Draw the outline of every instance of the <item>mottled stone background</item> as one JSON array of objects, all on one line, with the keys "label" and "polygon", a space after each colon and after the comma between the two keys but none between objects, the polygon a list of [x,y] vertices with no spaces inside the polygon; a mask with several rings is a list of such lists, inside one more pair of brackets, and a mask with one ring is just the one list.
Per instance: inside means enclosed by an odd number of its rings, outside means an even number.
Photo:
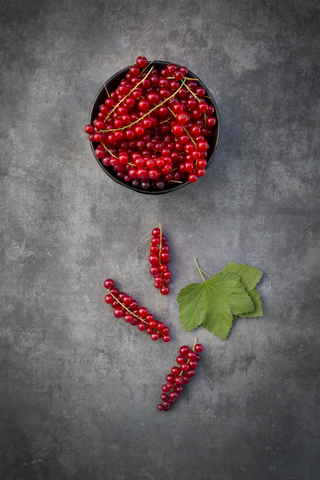
[{"label": "mottled stone background", "polygon": [[[318,1],[218,0],[102,1],[4,0],[1,4],[1,299],[1,437],[0,476],[3,480],[282,480],[315,480],[320,478],[319,357],[319,146],[320,6]],[[106,79],[135,60],[138,55],[184,64],[201,77],[218,103],[222,128],[219,151],[205,178],[175,193],[155,198],[128,191],[111,181],[96,164],[84,131],[93,97]],[[201,328],[186,334],[178,318],[177,294],[183,286],[200,279],[193,261],[194,256],[209,273],[218,272],[230,261],[255,265],[265,272],[259,287],[265,315],[260,319],[237,320],[226,342]],[[107,277],[114,277],[118,285],[172,327],[172,341],[154,343],[144,334],[114,317],[99,284]],[[195,333],[206,349],[197,375],[169,413],[156,411],[161,385],[182,343],[192,344]],[[147,260],[151,229],[161,222],[171,248],[172,292],[164,298],[153,287]]]}]

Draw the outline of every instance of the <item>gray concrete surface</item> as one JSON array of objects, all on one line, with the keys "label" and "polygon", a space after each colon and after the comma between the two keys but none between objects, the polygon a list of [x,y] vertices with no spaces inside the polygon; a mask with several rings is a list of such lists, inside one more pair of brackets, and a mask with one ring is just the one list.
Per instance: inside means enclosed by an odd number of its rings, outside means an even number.
[{"label": "gray concrete surface", "polygon": [[[0,479],[7,480],[292,480],[320,479],[319,348],[319,1],[217,0],[151,1],[74,1],[4,0],[1,5],[1,337],[1,431]],[[134,62],[138,55],[183,63],[202,78],[220,106],[222,129],[219,151],[206,176],[195,185],[156,199],[128,191],[111,182],[96,164],[83,130],[93,98],[100,85],[116,71]],[[265,272],[259,288],[264,307],[264,318],[237,321],[225,342],[201,328],[186,334],[178,318],[177,294],[184,285],[200,279],[193,261],[194,256],[209,273],[218,272],[230,261],[255,265]],[[99,285],[107,277],[115,278],[121,287],[172,327],[172,341],[168,344],[152,342],[145,334],[113,317]],[[170,413],[156,411],[162,383],[182,343],[192,344],[195,334],[205,347],[204,359],[195,377]],[[161,222],[171,247],[172,293],[163,298],[152,288],[147,259],[151,229]]]}]

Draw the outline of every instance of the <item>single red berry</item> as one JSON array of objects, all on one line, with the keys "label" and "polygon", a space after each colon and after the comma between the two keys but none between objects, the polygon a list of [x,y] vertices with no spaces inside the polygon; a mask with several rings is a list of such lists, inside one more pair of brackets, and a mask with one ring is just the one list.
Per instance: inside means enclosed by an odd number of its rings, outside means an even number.
[{"label": "single red berry", "polygon": [[139,67],[137,66],[132,66],[131,68],[130,66],[129,72],[133,78],[138,77],[138,75],[139,75],[141,71]]},{"label": "single red berry", "polygon": [[160,293],[163,295],[168,295],[170,291],[170,290],[168,286],[165,286],[160,289]]},{"label": "single red berry", "polygon": [[149,261],[152,265],[156,265],[155,266],[159,264],[159,257],[157,255],[153,254],[152,253],[149,257]]},{"label": "single red berry", "polygon": [[196,356],[196,353],[193,351],[189,351],[187,354],[187,358],[191,360],[195,360]]},{"label": "single red berry", "polygon": [[134,300],[133,300],[131,304],[130,303],[130,308],[133,312],[136,308],[137,310],[138,304],[138,302]]},{"label": "single red berry", "polygon": [[114,287],[114,281],[112,279],[109,279],[105,280],[104,284],[105,288],[110,289]]},{"label": "single red berry", "polygon": [[113,313],[116,318],[121,318],[124,314],[123,309],[119,307],[118,309],[118,307],[114,309]]},{"label": "single red berry", "polygon": [[195,94],[196,92],[197,97],[201,98],[205,96],[206,95],[206,91],[204,87],[200,86],[199,85],[196,89]]},{"label": "single red berry", "polygon": [[159,331],[163,331],[163,330],[165,327],[163,323],[164,322],[158,322],[157,324],[157,328]]},{"label": "single red berry", "polygon": [[179,376],[175,378],[175,382],[177,386],[178,384],[178,386],[183,384],[183,378],[180,376]]},{"label": "single red berry", "polygon": [[185,345],[183,345],[180,349],[181,356],[182,355],[184,356],[187,355],[189,351],[189,347]]},{"label": "single red berry", "polygon": [[133,315],[127,312],[126,312],[124,316],[124,320],[129,323],[131,323],[134,317],[133,316]]},{"label": "single red berry", "polygon": [[186,112],[184,112],[177,115],[177,121],[180,125],[184,125],[185,124],[190,120],[190,115]]},{"label": "single red berry", "polygon": [[189,372],[190,368],[189,364],[185,363],[183,364],[181,364],[181,370],[185,372]]},{"label": "single red berry", "polygon": [[170,403],[166,401],[164,402],[163,403],[163,410],[167,411],[170,410]]},{"label": "single red berry", "polygon": [[203,346],[200,344],[196,344],[194,348],[194,351],[198,353],[201,353],[203,350]]},{"label": "single red berry", "polygon": [[123,299],[123,303],[126,305],[131,305],[132,301],[132,298],[130,296],[126,295],[125,295]]},{"label": "single red berry", "polygon": [[140,307],[138,310],[138,313],[140,317],[145,318],[148,314],[148,310],[144,307]]},{"label": "single red berry", "polygon": [[209,116],[208,118],[207,116],[206,123],[207,127],[212,128],[216,123],[216,118],[214,117]]},{"label": "single red berry", "polygon": [[173,75],[178,69],[177,65],[173,63],[171,63],[167,65],[166,69],[170,75]]},{"label": "single red berry", "polygon": [[119,293],[118,289],[114,287],[110,289],[110,293],[115,297],[118,297]]},{"label": "single red berry", "polygon": [[185,363],[185,359],[184,356],[180,355],[176,358],[177,363],[180,364],[180,365]]},{"label": "single red berry", "polygon": [[164,409],[163,405],[162,404],[158,404],[157,407],[158,411],[163,411]]},{"label": "single red berry", "polygon": [[206,172],[206,170],[204,169],[196,169],[195,173],[198,177],[202,177],[205,176]]},{"label": "single red berry", "polygon": [[155,320],[151,320],[147,322],[149,322],[149,327],[153,329],[157,327],[157,321]]},{"label": "single red berry", "polygon": [[170,391],[169,398],[173,398],[171,399],[176,400],[179,398],[179,395],[176,391],[172,391],[171,393]]},{"label": "single red berry", "polygon": [[188,181],[191,183],[195,183],[198,179],[197,175],[192,173],[191,172],[188,176]]},{"label": "single red berry", "polygon": [[136,59],[136,63],[139,68],[143,69],[148,65],[148,61],[146,57],[142,56],[140,56]]},{"label": "single red berry", "polygon": [[112,295],[109,294],[105,296],[105,302],[108,304],[112,304],[113,300],[113,299]]},{"label": "single red berry", "polygon": [[[151,266],[149,270],[150,274],[154,276],[159,274],[159,268],[156,266]],[[153,252],[151,253],[155,253],[157,252]],[[153,247],[156,248],[158,247]]]},{"label": "single red berry", "polygon": [[199,363],[195,360],[191,360],[189,363],[190,368],[194,370],[197,366],[198,364]]},{"label": "single red berry", "polygon": [[94,127],[91,125],[87,125],[84,129],[84,131],[88,134],[93,134],[94,132]]},{"label": "single red berry", "polygon": [[180,374],[181,373],[181,369],[179,367],[175,366],[174,367],[173,366],[171,370],[172,374],[174,374],[176,376]]}]

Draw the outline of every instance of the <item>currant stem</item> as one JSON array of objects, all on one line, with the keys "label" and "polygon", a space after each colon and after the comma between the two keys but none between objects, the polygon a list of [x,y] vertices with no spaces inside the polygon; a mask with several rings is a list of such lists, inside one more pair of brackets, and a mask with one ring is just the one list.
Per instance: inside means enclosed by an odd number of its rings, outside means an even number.
[{"label": "currant stem", "polygon": [[209,278],[211,279],[212,277],[206,273],[203,269],[200,268],[200,269],[202,272],[203,273]]},{"label": "currant stem", "polygon": [[[162,245],[162,232],[161,225],[159,222],[160,236],[160,240],[159,257],[159,264],[161,267],[161,261]],[[161,274],[162,283],[162,287],[164,287],[162,276]]]},{"label": "currant stem", "polygon": [[199,272],[203,280],[203,282],[207,281],[205,280],[202,274],[202,272],[197,262],[196,258],[194,258],[194,260],[198,269]]},{"label": "currant stem", "polygon": [[[196,148],[197,146],[197,145],[189,133],[184,126],[185,125],[182,125],[185,132],[193,143]],[[169,110],[176,119],[177,117],[173,111],[172,111],[170,107],[168,107]]]},{"label": "currant stem", "polygon": [[138,76],[140,77],[145,70],[153,63],[153,60],[149,62],[146,67],[142,70]]},{"label": "currant stem", "polygon": [[119,157],[117,157],[113,154],[112,153],[102,142],[101,143],[107,152],[113,157],[117,159]]},{"label": "currant stem", "polygon": [[107,94],[108,98],[110,98],[110,95],[106,86],[107,85],[104,86]]},{"label": "currant stem", "polygon": [[159,256],[159,263],[161,266],[161,260],[162,244],[162,232],[161,225],[159,222],[160,236],[160,241]]},{"label": "currant stem", "polygon": [[[175,96],[185,84],[185,80],[183,80],[181,85],[180,86],[172,95],[156,106],[150,110],[144,115],[137,120],[126,126],[118,129],[105,130],[101,130],[101,132],[111,132],[119,130],[124,130],[130,128],[137,123],[138,123],[148,116],[155,110],[160,107],[165,103]],[[150,73],[149,71],[148,74]]]},{"label": "currant stem", "polygon": [[200,100],[195,94],[188,86],[189,85],[185,85],[186,87],[190,92],[197,100],[200,104]]},{"label": "currant stem", "polygon": [[[104,121],[105,122],[110,116],[119,106],[139,85],[147,78],[150,73],[151,73],[152,69],[150,69],[146,76],[136,85],[132,88],[128,94],[126,95],[120,100],[119,101],[109,113],[106,117]],[[109,130],[112,131],[114,130]]]},{"label": "currant stem", "polygon": [[[194,81],[200,81],[196,78],[186,77],[183,77],[187,80]],[[175,80],[175,77],[171,76],[167,77],[168,80]]]},{"label": "currant stem", "polygon": [[197,337],[195,337],[193,349],[194,352],[195,350],[194,349],[197,342]]}]

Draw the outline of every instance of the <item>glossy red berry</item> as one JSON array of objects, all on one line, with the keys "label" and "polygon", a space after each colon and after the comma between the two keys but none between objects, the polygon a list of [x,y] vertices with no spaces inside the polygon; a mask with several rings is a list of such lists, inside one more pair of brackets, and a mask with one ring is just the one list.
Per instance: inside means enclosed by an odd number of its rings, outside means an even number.
[{"label": "glossy red berry", "polygon": [[148,65],[148,61],[146,57],[142,56],[140,56],[136,59],[136,63],[139,68],[143,69]]},{"label": "glossy red berry", "polygon": [[183,345],[180,349],[180,354],[183,356],[187,355],[189,351],[189,347],[185,345]]},{"label": "glossy red berry", "polygon": [[195,183],[198,179],[197,175],[192,173],[191,172],[188,176],[188,181],[191,183]]},{"label": "glossy red berry", "polygon": [[104,284],[105,288],[110,289],[114,287],[114,281],[112,279],[109,279],[105,280]]},{"label": "glossy red berry", "polygon": [[167,286],[165,286],[161,288],[160,291],[162,295],[168,295],[170,291],[170,288]]},{"label": "glossy red berry", "polygon": [[112,304],[113,300],[114,300],[112,296],[113,295],[108,294],[110,295],[106,295],[105,298],[105,302],[108,304]]},{"label": "glossy red berry", "polygon": [[203,346],[200,344],[196,344],[194,348],[195,352],[200,353],[203,351]]},{"label": "glossy red berry", "polygon": [[115,308],[113,313],[116,318],[121,318],[124,314],[123,309],[121,307],[117,307]]},{"label": "glossy red berry", "polygon": [[84,129],[87,134],[93,134],[94,132],[94,127],[91,125],[87,125]]}]

